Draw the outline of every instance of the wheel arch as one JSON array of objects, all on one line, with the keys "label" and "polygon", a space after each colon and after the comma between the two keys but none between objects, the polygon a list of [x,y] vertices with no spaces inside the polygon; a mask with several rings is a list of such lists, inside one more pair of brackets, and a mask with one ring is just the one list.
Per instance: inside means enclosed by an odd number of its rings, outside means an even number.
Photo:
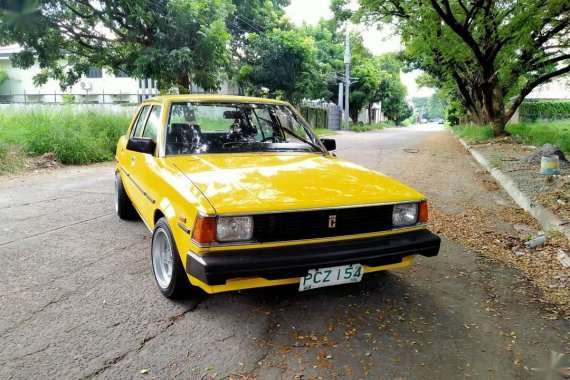
[{"label": "wheel arch", "polygon": [[168,198],[164,197],[158,204],[156,209],[154,210],[153,217],[153,229],[156,224],[160,218],[164,217],[167,221],[172,230],[176,223],[176,213],[171,201]]}]

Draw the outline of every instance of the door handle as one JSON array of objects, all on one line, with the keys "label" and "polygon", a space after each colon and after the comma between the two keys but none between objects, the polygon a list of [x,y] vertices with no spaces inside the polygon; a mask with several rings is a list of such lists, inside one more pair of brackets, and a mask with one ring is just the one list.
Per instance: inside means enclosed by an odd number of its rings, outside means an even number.
[{"label": "door handle", "polygon": [[133,156],[131,159],[131,163],[133,166],[136,162],[136,157]]}]

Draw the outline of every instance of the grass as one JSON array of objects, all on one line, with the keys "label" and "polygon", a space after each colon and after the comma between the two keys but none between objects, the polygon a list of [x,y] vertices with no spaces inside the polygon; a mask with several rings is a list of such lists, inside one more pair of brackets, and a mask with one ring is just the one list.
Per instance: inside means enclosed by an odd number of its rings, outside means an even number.
[{"label": "grass", "polygon": [[501,166],[503,162],[501,158],[495,155],[492,155],[489,160],[488,163],[489,167],[487,168],[490,169],[497,168]]},{"label": "grass", "polygon": [[482,126],[461,125],[453,127],[453,130],[455,134],[469,143],[482,143],[487,141],[493,138],[493,133],[492,129],[490,125]]},{"label": "grass", "polygon": [[[557,146],[566,153],[570,153],[570,121],[566,120],[567,121],[510,124],[506,126],[506,131],[513,136],[517,136],[526,144],[539,147],[546,143],[550,143]],[[462,126],[453,127],[453,131],[460,137],[470,143],[481,143],[489,140],[493,138],[493,134],[491,126],[474,126],[464,125]]]},{"label": "grass", "polygon": [[25,157],[18,146],[11,145],[4,142],[0,140],[0,174],[11,173],[15,172],[19,170],[24,166],[25,162]]},{"label": "grass", "polygon": [[535,146],[541,146],[546,143],[550,143],[557,146],[566,153],[570,153],[570,120],[565,121],[529,123],[512,124],[507,126],[507,131],[513,135],[520,136],[525,143]]},{"label": "grass", "polygon": [[[6,150],[19,150],[28,155],[35,156],[50,152],[54,153],[60,162],[67,164],[84,164],[111,160],[114,156],[117,141],[127,130],[130,120],[130,116],[90,111],[78,112],[73,112],[74,108],[10,112],[0,114],[0,141],[4,146],[4,162],[9,158]],[[0,149],[0,158],[2,154]]]},{"label": "grass", "polygon": [[313,128],[312,131],[318,136],[335,135],[338,133],[335,131],[323,128]]},{"label": "grass", "polygon": [[363,124],[351,124],[350,126],[350,130],[356,132],[363,132],[375,130],[381,130],[386,128],[390,128],[394,127],[394,123],[382,122],[381,123]]}]

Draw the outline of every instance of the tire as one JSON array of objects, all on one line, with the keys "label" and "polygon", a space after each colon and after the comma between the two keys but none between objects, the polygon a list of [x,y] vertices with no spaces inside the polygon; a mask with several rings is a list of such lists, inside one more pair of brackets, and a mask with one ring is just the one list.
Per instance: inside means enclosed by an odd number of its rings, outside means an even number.
[{"label": "tire", "polygon": [[131,220],[136,218],[137,213],[132,203],[125,190],[119,173],[117,171],[115,174],[115,209],[120,219],[127,220]]},{"label": "tire", "polygon": [[160,218],[156,224],[153,232],[151,248],[151,260],[154,276],[160,292],[167,298],[172,299],[177,298],[189,292],[191,287],[183,266],[169,226],[165,218]]}]

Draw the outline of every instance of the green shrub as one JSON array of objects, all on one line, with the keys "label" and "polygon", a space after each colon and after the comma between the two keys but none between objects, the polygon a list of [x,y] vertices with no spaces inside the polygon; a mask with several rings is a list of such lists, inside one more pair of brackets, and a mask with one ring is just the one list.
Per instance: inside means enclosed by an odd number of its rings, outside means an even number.
[{"label": "green shrub", "polygon": [[539,101],[529,100],[523,102],[519,108],[520,118],[522,122],[551,121],[558,120],[570,119],[570,101],[566,100],[567,101],[561,100],[560,101],[554,100],[541,100]]},{"label": "green shrub", "polygon": [[461,123],[465,121],[466,117],[466,111],[463,105],[457,100],[453,99],[454,100],[450,100],[446,110],[445,120],[447,120],[448,124],[452,126],[460,125]]},{"label": "green shrub", "polygon": [[64,94],[62,97],[62,103],[65,104],[74,104],[75,102],[75,96],[71,94]]}]

